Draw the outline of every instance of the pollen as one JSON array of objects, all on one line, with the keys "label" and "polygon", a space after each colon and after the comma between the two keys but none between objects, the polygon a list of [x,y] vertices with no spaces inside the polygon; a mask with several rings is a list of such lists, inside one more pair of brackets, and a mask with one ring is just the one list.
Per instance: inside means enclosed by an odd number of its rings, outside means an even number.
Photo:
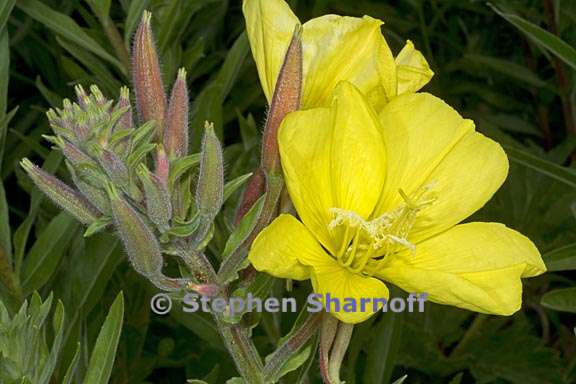
[{"label": "pollen", "polygon": [[370,261],[376,261],[380,263],[388,257],[402,249],[409,249],[412,253],[416,253],[416,245],[409,241],[408,237],[418,215],[422,210],[434,203],[436,196],[433,192],[436,183],[428,183],[409,195],[400,188],[398,192],[403,201],[398,207],[370,220],[365,219],[356,212],[340,208],[330,208],[330,212],[333,217],[332,221],[328,224],[328,229],[335,234],[336,228],[340,227],[344,228],[343,235],[339,236],[341,240],[341,245],[336,255],[333,255],[340,264],[353,272],[371,275],[374,268],[366,268]]}]

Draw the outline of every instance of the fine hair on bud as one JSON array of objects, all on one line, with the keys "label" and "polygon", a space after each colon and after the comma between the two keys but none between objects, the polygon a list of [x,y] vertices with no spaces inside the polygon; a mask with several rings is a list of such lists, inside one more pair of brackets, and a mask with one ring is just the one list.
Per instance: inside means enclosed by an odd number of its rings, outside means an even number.
[{"label": "fine hair on bud", "polygon": [[88,225],[99,219],[100,213],[96,207],[82,195],[55,177],[33,164],[25,158],[21,161],[21,165],[38,188],[52,201],[58,206],[65,210],[82,223]]}]

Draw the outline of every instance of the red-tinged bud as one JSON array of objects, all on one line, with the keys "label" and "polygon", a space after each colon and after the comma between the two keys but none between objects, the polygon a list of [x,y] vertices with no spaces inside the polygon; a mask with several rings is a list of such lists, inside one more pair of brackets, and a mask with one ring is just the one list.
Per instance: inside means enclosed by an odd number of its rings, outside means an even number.
[{"label": "red-tinged bud", "polygon": [[120,194],[120,193],[112,184],[108,183],[106,188],[111,203],[111,207],[115,226],[118,231],[130,260],[135,270],[139,273],[149,278],[155,277],[161,274],[163,262],[160,246],[153,232],[138,213]]},{"label": "red-tinged bud", "polygon": [[279,73],[266,122],[263,135],[262,152],[262,167],[266,173],[280,173],[280,161],[277,137],[278,130],[281,123],[285,116],[289,113],[299,109],[301,96],[303,75],[301,32],[301,26],[297,25],[291,41],[286,53],[283,64]]},{"label": "red-tinged bud", "polygon": [[157,149],[156,163],[155,174],[158,179],[165,187],[168,185],[168,181],[170,169],[170,165],[169,160],[163,146],[159,145]]},{"label": "red-tinged bud", "polygon": [[140,122],[141,123],[151,120],[157,121],[157,137],[161,139],[163,135],[164,120],[166,105],[166,97],[161,74],[159,62],[151,28],[151,13],[145,11],[141,22],[136,33],[133,50],[133,81]]},{"label": "red-tinged bud", "polygon": [[173,87],[166,117],[166,127],[164,133],[164,138],[163,142],[171,159],[185,157],[188,152],[188,94],[186,82],[186,72],[183,67],[178,71],[178,75]]},{"label": "red-tinged bud", "polygon": [[248,182],[242,196],[241,202],[236,213],[234,224],[238,225],[242,219],[248,212],[260,197],[265,193],[266,187],[266,179],[263,170],[259,167],[252,175],[248,181]]},{"label": "red-tinged bud", "polygon": [[127,108],[127,110],[118,121],[115,128],[115,131],[126,129],[133,129],[134,126],[131,107],[130,98],[129,88],[124,86],[120,90],[120,96],[116,106],[117,111],[119,109]]},{"label": "red-tinged bud", "polygon": [[216,297],[220,291],[220,289],[218,285],[212,284],[200,284],[188,283],[187,288],[196,292],[203,296],[205,296],[211,298]]},{"label": "red-tinged bud", "polygon": [[158,228],[162,232],[167,231],[170,227],[170,222],[172,215],[171,199],[165,183],[164,183],[154,174],[149,171],[143,163],[138,167],[137,172],[138,176],[142,183],[145,195],[146,201],[147,216]]},{"label": "red-tinged bud", "polygon": [[49,174],[33,164],[25,158],[21,161],[21,165],[38,188],[45,194],[57,205],[69,213],[83,224],[90,224],[97,220],[100,215],[96,207],[83,196],[55,177]]}]

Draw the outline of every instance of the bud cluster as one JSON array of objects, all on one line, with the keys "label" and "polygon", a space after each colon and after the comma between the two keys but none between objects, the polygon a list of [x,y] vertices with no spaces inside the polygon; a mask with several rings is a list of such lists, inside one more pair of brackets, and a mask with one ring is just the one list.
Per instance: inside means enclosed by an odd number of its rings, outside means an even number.
[{"label": "bud cluster", "polygon": [[[128,88],[123,87],[116,102],[105,97],[97,86],[91,86],[88,93],[82,86],[76,86],[76,101],[64,100],[62,108],[48,111],[47,115],[54,135],[44,137],[63,153],[73,183],[71,187],[24,159],[22,165],[36,185],[55,203],[88,226],[84,236],[89,236],[106,228],[115,230],[121,238],[135,270],[145,276],[161,289],[172,290],[185,287],[188,281],[168,278],[162,274],[163,253],[181,249],[198,250],[204,244],[222,204],[224,187],[222,149],[212,126],[207,123],[203,141],[202,154],[188,154],[188,95],[185,69],[179,71],[168,103],[162,83],[160,70],[150,24],[150,14],[146,12],[136,34],[134,49],[133,80],[139,119],[135,120]],[[191,169],[199,164],[200,170],[195,193],[191,191],[192,183]]]}]

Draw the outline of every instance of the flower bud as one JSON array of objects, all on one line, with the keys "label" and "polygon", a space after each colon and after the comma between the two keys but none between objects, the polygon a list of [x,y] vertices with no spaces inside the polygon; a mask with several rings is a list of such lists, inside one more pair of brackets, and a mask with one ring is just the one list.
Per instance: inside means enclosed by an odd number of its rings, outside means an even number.
[{"label": "flower bud", "polygon": [[71,165],[69,161],[65,161],[68,168],[75,186],[76,186],[83,196],[85,196],[101,213],[109,215],[110,213],[110,205],[108,197],[104,190],[91,184],[84,181],[78,174],[77,170]]},{"label": "flower bud", "polygon": [[151,120],[157,121],[157,137],[162,138],[163,134],[164,119],[166,104],[166,97],[161,75],[159,62],[151,28],[151,13],[145,11],[141,22],[135,35],[133,51],[133,81],[136,98],[136,102],[141,123]]},{"label": "flower bud", "polygon": [[106,173],[115,185],[120,186],[123,188],[128,188],[130,183],[129,172],[126,166],[118,156],[113,152],[107,149],[102,149],[99,159],[100,163],[104,169]]},{"label": "flower bud", "polygon": [[196,202],[199,213],[203,216],[212,220],[220,210],[223,202],[223,192],[224,184],[222,148],[214,130],[213,124],[206,122],[204,135],[202,145],[200,168],[197,188],[196,191]]},{"label": "flower bud", "polygon": [[163,146],[159,145],[157,149],[156,164],[155,174],[160,182],[166,187],[168,184],[169,175],[170,171],[170,164],[167,156]]},{"label": "flower bud", "polygon": [[38,188],[51,199],[54,203],[68,212],[83,224],[90,224],[98,219],[100,215],[96,207],[89,202],[86,198],[55,177],[49,174],[33,164],[25,158],[21,161],[21,165]]},{"label": "flower bud", "polygon": [[117,189],[109,182],[106,187],[110,202],[115,226],[118,231],[130,260],[135,270],[139,273],[147,277],[154,277],[160,275],[163,263],[163,260],[159,244],[153,232],[130,204],[122,198]]},{"label": "flower bud", "polygon": [[167,114],[166,117],[166,125],[163,142],[171,159],[186,156],[188,152],[188,94],[186,82],[186,72],[183,67],[178,71],[178,75],[173,87]]},{"label": "flower bud", "polygon": [[138,176],[142,183],[145,195],[146,201],[147,217],[163,232],[167,231],[170,227],[169,222],[172,215],[172,209],[170,195],[164,183],[158,178],[158,176],[150,172],[144,164],[140,164],[137,171]]},{"label": "flower bud", "polygon": [[303,75],[301,31],[301,26],[297,25],[285,56],[284,61],[279,73],[266,122],[263,135],[262,150],[262,166],[266,173],[273,172],[275,173],[280,172],[280,162],[277,135],[280,124],[284,118],[288,113],[299,109],[302,87]]},{"label": "flower bud", "polygon": [[133,122],[130,98],[129,88],[124,86],[120,90],[120,95],[119,99],[115,108],[117,110],[125,108],[129,109],[122,116],[116,124],[115,131],[126,129],[129,130],[133,129],[134,125]]},{"label": "flower bud", "polygon": [[237,210],[235,217],[235,224],[238,225],[242,219],[248,212],[259,198],[265,193],[266,187],[266,179],[263,170],[259,167],[250,177],[242,196],[241,202]]}]

